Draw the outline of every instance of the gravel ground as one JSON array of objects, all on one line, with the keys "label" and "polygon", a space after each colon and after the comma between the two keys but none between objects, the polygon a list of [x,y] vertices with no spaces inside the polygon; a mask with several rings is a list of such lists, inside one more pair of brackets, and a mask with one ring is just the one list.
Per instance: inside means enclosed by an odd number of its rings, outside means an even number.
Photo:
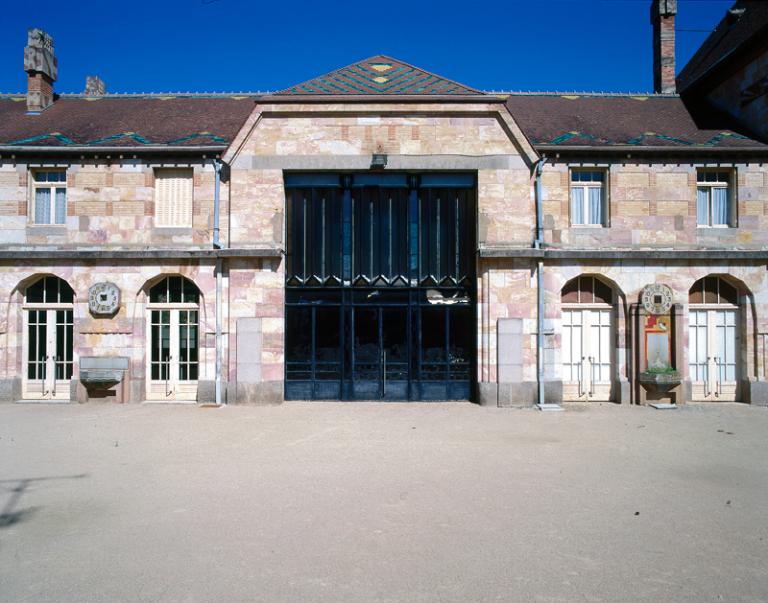
[{"label": "gravel ground", "polygon": [[731,404],[693,405],[673,411],[606,405],[573,406],[563,413],[483,408],[468,404],[287,403],[278,407],[209,408],[155,405],[0,405],[0,601],[361,601],[768,601],[768,409]]}]

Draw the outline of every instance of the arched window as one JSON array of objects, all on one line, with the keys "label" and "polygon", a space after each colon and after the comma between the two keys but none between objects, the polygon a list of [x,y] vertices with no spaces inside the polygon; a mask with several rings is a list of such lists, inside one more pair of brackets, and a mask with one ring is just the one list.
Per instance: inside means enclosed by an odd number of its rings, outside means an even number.
[{"label": "arched window", "polygon": [[23,396],[32,399],[69,399],[69,382],[73,374],[73,312],[74,292],[67,282],[55,276],[45,276],[27,287],[24,296],[25,336],[24,340],[26,364]]},{"label": "arched window", "polygon": [[611,287],[596,277],[588,276],[579,276],[566,283],[561,292],[561,302],[564,304],[576,303],[577,304],[588,304],[595,303],[609,305],[613,305],[613,291]]},{"label": "arched window", "polygon": [[721,277],[707,276],[695,282],[689,292],[689,375],[692,382],[692,399],[705,400],[735,400],[737,380],[738,354],[738,291],[734,286]]},{"label": "arched window", "polygon": [[199,290],[193,282],[181,276],[167,276],[150,288],[149,295],[149,342],[148,369],[149,375],[147,395],[149,399],[176,400],[195,400],[197,396],[197,381],[199,377]]},{"label": "arched window", "polygon": [[188,303],[197,304],[199,300],[199,291],[194,283],[182,276],[167,276],[150,289],[150,303],[156,303],[160,304],[169,303],[173,304],[178,303]]},{"label": "arched window", "polygon": [[588,276],[579,276],[566,283],[561,292],[562,316],[562,367],[564,387],[564,398],[572,400],[610,400],[613,361],[612,330],[614,293],[612,287],[596,277]]},{"label": "arched window", "polygon": [[736,288],[720,277],[712,276],[708,276],[696,281],[689,291],[689,304],[722,304],[738,306],[738,293]]}]

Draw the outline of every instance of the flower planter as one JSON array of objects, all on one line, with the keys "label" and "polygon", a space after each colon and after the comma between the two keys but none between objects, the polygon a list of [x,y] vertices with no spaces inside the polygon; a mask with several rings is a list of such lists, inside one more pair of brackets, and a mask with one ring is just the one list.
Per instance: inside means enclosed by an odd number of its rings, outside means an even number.
[{"label": "flower planter", "polygon": [[660,394],[666,393],[678,386],[682,381],[682,377],[678,371],[674,371],[659,373],[655,372],[643,371],[638,374],[638,380],[645,389],[650,392],[656,392]]}]

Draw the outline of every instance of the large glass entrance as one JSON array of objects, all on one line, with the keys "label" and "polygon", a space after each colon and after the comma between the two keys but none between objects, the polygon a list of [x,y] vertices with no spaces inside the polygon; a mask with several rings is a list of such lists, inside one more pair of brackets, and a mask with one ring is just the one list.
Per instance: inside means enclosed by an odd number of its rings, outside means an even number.
[{"label": "large glass entrance", "polygon": [[286,174],[290,230],[286,283],[286,399],[418,400],[470,399],[473,395],[475,343],[474,246],[475,178],[469,174]]}]

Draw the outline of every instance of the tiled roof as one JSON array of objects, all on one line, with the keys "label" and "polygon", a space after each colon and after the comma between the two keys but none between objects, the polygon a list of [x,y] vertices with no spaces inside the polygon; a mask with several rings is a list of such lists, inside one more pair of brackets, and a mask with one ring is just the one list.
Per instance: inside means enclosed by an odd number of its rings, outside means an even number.
[{"label": "tiled roof", "polygon": [[390,95],[407,96],[416,95],[421,96],[482,95],[483,93],[463,85],[428,72],[414,66],[383,55],[379,55],[357,62],[327,74],[283,90],[277,95],[324,95],[328,96],[345,95]]},{"label": "tiled roof", "polygon": [[765,49],[768,45],[768,3],[764,0],[738,0],[726,14],[715,29],[707,38],[677,77],[678,89],[683,93],[707,74],[713,72],[723,66],[746,46],[754,41]]},{"label": "tiled roof", "polygon": [[[217,147],[223,149],[229,145],[259,100],[299,98],[311,94],[319,100],[336,96],[363,97],[376,96],[394,101],[404,96],[416,96],[450,100],[451,96],[498,102],[498,96],[479,92],[386,57],[378,56],[273,95],[107,95],[103,97],[61,96],[48,109],[37,115],[27,115],[24,96],[0,97],[0,147],[123,147],[132,149]],[[642,149],[665,147],[672,149],[698,149],[719,148],[768,150],[768,146],[729,130],[707,128],[694,120],[679,97],[672,95],[609,95],[531,93],[508,95],[506,106],[532,144],[537,147],[557,146],[580,147],[587,149],[630,146]],[[366,71],[373,79],[363,88],[360,74]]]},{"label": "tiled roof", "polygon": [[615,146],[686,148],[759,148],[768,150],[768,146],[729,130],[701,128],[694,120],[679,97],[672,95],[633,96],[621,95],[590,95],[523,94],[510,96],[505,103],[513,117],[534,146],[572,146],[609,148]]},{"label": "tiled roof", "polygon": [[103,147],[150,148],[154,146],[193,147],[227,147],[254,108],[253,97],[189,96],[156,96],[61,97],[50,107],[38,115],[27,115],[24,97],[0,97],[0,146],[83,147]]}]

